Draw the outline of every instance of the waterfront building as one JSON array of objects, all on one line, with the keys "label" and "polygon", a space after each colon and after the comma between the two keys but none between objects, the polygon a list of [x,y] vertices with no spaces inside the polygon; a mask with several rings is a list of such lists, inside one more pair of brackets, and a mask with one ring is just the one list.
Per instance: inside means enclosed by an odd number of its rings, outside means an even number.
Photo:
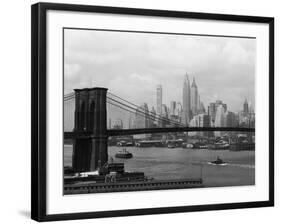
[{"label": "waterfront building", "polygon": [[188,125],[191,118],[191,113],[190,115],[191,110],[191,106],[190,102],[191,98],[190,93],[190,84],[188,75],[186,74],[184,78],[183,87],[183,92],[182,97],[183,95],[182,110],[182,122],[184,125]]},{"label": "waterfront building", "polygon": [[[198,114],[194,116],[193,117],[190,122],[190,126],[193,127],[210,127],[210,119],[209,115],[205,114]],[[206,132],[196,132],[198,133],[194,133],[194,135],[204,136],[208,136],[208,133]]]},{"label": "waterfront building", "polygon": [[159,115],[163,114],[162,113],[162,86],[160,85],[158,85],[156,91],[156,106],[157,104],[156,109],[156,113]]},{"label": "waterfront building", "polygon": [[169,125],[169,121],[168,123],[169,117],[169,112],[168,107],[164,104],[162,104],[162,112],[161,116],[162,120],[160,121],[160,125],[158,126],[163,127],[167,127],[165,126]]},{"label": "waterfront building", "polygon": [[201,102],[200,98],[200,94],[198,97],[198,114],[205,114],[206,111],[204,106],[203,102]]},{"label": "waterfront building", "polygon": [[156,112],[153,106],[151,110],[150,109],[149,123],[149,127],[156,127],[157,126],[156,121]]},{"label": "waterfront building", "polygon": [[251,104],[249,103],[248,102],[246,98],[243,104],[243,110],[239,112],[239,126],[244,127],[250,127],[254,128],[255,126],[255,113],[253,108]]},{"label": "waterfront building", "polygon": [[235,112],[227,111],[226,114],[226,126],[229,127],[237,127],[238,125],[238,118],[237,114],[233,113]]},{"label": "waterfront building", "polygon": [[208,108],[208,113],[210,117],[211,126],[214,126],[215,125],[215,121],[216,117],[217,109],[220,105],[223,107],[225,113],[227,110],[227,104],[223,103],[224,102],[220,100],[216,100],[216,102],[212,103],[211,102]]},{"label": "waterfront building", "polygon": [[198,127],[199,123],[198,125],[198,119],[195,119],[198,117],[194,116],[190,121],[189,126],[192,127]]},{"label": "waterfront building", "polygon": [[251,102],[249,102],[249,113],[254,113],[254,108]]},{"label": "waterfront building", "polygon": [[[216,110],[215,125],[214,123],[215,127],[225,127],[226,125],[226,116],[225,107],[224,109],[223,105],[219,105]],[[217,131],[216,133],[215,131],[215,136],[222,136],[223,133],[221,131]]]},{"label": "waterfront building", "polygon": [[176,108],[176,101],[171,101],[170,104],[170,114],[169,112],[170,116],[172,115],[175,115],[176,111],[175,112]]},{"label": "waterfront building", "polygon": [[249,108],[248,103],[246,98],[245,101],[243,105],[243,111],[245,114],[245,115],[249,113]]},{"label": "waterfront building", "polygon": [[245,115],[244,111],[242,111],[238,113],[238,118],[240,128],[241,127],[249,127],[254,128],[255,126],[255,113],[253,112],[246,114]]},{"label": "waterfront building", "polygon": [[138,128],[148,128],[149,126],[149,112],[148,107],[146,103],[144,103],[140,105],[137,109],[135,115],[135,127]]},{"label": "waterfront building", "polygon": [[190,103],[192,114],[193,116],[197,114],[198,112],[198,90],[195,80],[194,76],[193,78],[193,81],[191,87],[190,93],[191,95],[190,99]]},{"label": "waterfront building", "polygon": [[176,106],[175,113],[175,115],[179,117],[180,119],[182,117],[183,109],[182,105],[179,101]]},{"label": "waterfront building", "polygon": [[177,123],[182,123],[182,106],[180,102],[176,103],[176,106],[173,114],[172,115],[170,111],[169,119],[172,121],[175,121]]},{"label": "waterfront building", "polygon": [[255,114],[256,113],[252,112],[250,113],[249,114],[249,127],[251,128],[255,128]]},{"label": "waterfront building", "polygon": [[[150,113],[148,109],[148,105],[146,103],[142,103],[137,109],[135,115],[135,125],[134,123],[135,128],[139,129],[144,128],[149,128],[151,123],[150,118]],[[152,134],[140,134],[138,135],[134,135],[134,139],[147,139]]]},{"label": "waterfront building", "polygon": [[198,113],[200,114],[205,113],[206,113],[206,112],[203,102],[200,102],[199,105]]}]

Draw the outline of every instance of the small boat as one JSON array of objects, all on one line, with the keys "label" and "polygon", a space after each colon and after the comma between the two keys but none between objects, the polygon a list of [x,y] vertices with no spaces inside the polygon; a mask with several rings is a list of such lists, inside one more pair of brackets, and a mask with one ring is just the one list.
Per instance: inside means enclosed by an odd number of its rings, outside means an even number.
[{"label": "small boat", "polygon": [[227,163],[225,162],[220,158],[219,157],[218,155],[217,158],[215,161],[212,161],[209,163],[217,165],[223,165]]},{"label": "small boat", "polygon": [[116,158],[121,158],[128,159],[133,157],[133,154],[128,151],[127,151],[124,147],[122,151],[118,151],[115,155]]},{"label": "small boat", "polygon": [[168,144],[168,146],[166,147],[171,148],[175,148],[175,145],[173,144]]}]

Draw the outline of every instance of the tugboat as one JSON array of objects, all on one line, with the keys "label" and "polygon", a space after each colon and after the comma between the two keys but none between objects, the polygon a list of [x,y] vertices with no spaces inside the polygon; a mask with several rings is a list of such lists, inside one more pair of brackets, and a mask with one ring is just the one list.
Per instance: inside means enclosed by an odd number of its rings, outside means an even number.
[{"label": "tugboat", "polygon": [[219,157],[218,155],[217,158],[215,161],[211,161],[210,163],[216,165],[223,165],[227,163],[225,162],[220,158]]},{"label": "tugboat", "polygon": [[166,146],[169,148],[175,148],[175,144],[170,143]]},{"label": "tugboat", "polygon": [[122,148],[124,149],[122,151],[118,151],[115,155],[116,158],[121,158],[128,159],[133,157],[133,154],[126,150],[126,148]]}]

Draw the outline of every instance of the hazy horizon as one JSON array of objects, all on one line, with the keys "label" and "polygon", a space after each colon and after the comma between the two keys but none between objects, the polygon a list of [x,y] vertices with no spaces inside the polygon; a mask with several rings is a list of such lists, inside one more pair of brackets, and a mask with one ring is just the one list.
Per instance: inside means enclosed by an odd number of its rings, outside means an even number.
[{"label": "hazy horizon", "polygon": [[163,89],[163,103],[170,107],[170,101],[182,102],[182,89],[184,77],[187,72],[191,81],[195,77],[201,100],[206,108],[210,103],[219,99],[226,103],[230,111],[241,111],[245,97],[254,109],[255,102],[255,69],[256,39],[220,37],[161,34],[105,31],[70,29],[65,29],[64,53],[65,57],[64,66],[64,82],[65,94],[72,92],[74,88],[81,88],[98,86],[107,88],[113,93],[138,105],[146,102],[150,108],[156,105],[156,86],[160,84]]}]

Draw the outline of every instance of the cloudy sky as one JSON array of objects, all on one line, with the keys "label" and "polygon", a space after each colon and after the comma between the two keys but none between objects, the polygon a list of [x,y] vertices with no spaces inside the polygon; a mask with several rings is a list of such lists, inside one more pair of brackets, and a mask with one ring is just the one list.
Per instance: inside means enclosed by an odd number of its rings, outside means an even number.
[{"label": "cloudy sky", "polygon": [[220,37],[214,37],[183,35],[137,33],[88,30],[75,30],[65,29],[65,72],[64,76],[65,94],[72,92],[74,88],[95,87],[106,87],[112,92],[136,104],[147,103],[150,108],[156,104],[156,85],[161,84],[163,88],[163,102],[169,106],[171,99],[182,103],[182,86],[185,73],[189,74],[190,79],[195,78],[201,98],[206,108],[210,102],[220,99],[227,103],[230,111],[240,111],[245,98],[254,106],[255,102],[255,66],[256,44],[255,39]]}]

